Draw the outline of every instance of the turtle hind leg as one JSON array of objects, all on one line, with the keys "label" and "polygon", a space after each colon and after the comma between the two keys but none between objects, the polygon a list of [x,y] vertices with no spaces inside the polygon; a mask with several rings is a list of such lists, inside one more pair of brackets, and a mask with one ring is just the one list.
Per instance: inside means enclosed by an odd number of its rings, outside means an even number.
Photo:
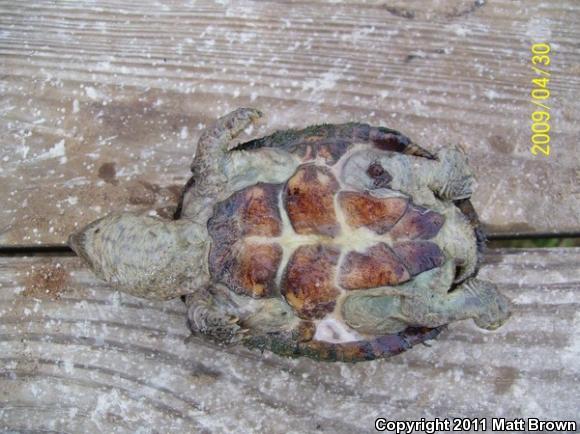
[{"label": "turtle hind leg", "polygon": [[476,309],[474,309],[474,314],[473,319],[477,326],[489,330],[495,330],[506,322],[511,315],[510,309],[511,303],[509,299],[497,291],[497,286],[490,282],[477,279],[470,279],[460,286],[460,290],[464,292],[463,298],[467,300],[471,299],[475,299]]},{"label": "turtle hind leg", "polygon": [[455,321],[472,318],[478,327],[490,330],[500,327],[511,316],[510,307],[511,303],[508,298],[498,292],[497,286],[490,282],[473,278],[467,280],[452,291],[444,295],[431,294],[424,297],[403,298],[402,309],[409,322],[428,327],[435,327]]},{"label": "turtle hind leg", "polygon": [[463,150],[457,147],[450,147],[440,151],[437,156],[438,163],[435,170],[430,173],[429,186],[432,191],[439,197],[445,200],[453,200],[455,201],[468,198],[472,195],[475,182],[473,171],[468,164],[467,157]]}]

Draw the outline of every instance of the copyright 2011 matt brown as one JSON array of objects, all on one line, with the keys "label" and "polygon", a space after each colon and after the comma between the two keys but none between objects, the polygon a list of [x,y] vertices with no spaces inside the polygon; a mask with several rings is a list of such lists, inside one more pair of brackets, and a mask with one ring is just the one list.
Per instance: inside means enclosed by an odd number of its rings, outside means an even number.
[{"label": "copyright 2011 matt brown", "polygon": [[577,421],[555,420],[543,420],[536,418],[518,418],[514,419],[498,418],[437,418],[430,420],[424,419],[412,421],[403,421],[391,420],[384,418],[377,418],[375,421],[375,429],[380,432],[393,432],[397,434],[411,434],[416,433],[435,434],[441,432],[484,432],[488,430],[508,432],[577,432]]}]

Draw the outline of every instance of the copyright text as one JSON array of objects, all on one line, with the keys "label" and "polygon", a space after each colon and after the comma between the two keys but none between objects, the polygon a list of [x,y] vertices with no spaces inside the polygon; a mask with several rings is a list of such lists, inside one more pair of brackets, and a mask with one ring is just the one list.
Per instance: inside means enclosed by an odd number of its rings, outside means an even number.
[{"label": "copyright text", "polygon": [[432,420],[428,420],[424,419],[412,421],[400,421],[390,420],[383,418],[377,418],[375,421],[375,429],[380,432],[392,432],[398,434],[410,434],[417,433],[434,434],[440,432],[474,432],[491,430],[495,431],[514,432],[575,432],[577,429],[577,422],[573,421],[548,421],[535,418],[520,418],[516,419],[496,418],[436,418]]}]

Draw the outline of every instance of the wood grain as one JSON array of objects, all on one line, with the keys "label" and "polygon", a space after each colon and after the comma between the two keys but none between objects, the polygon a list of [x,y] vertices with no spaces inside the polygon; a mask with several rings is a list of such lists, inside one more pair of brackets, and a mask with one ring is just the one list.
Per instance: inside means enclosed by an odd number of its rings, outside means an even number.
[{"label": "wood grain", "polygon": [[[375,418],[408,419],[443,417],[525,417],[578,420],[580,367],[577,362],[580,355],[580,248],[531,250],[494,250],[487,253],[481,275],[496,282],[516,304],[512,319],[496,332],[482,332],[470,322],[453,323],[438,340],[391,359],[355,364],[324,364],[305,359],[292,360],[235,347],[222,350],[198,338],[187,342],[184,307],[180,301],[153,303],[111,291],[95,280],[76,258],[0,258],[0,430],[72,432],[167,432],[372,433]],[[42,285],[51,289],[43,294]]]},{"label": "wood grain", "polygon": [[[267,112],[267,118],[252,136],[291,126],[358,120],[397,128],[428,148],[461,143],[468,151],[480,182],[474,200],[484,222],[492,233],[576,232],[580,230],[578,131],[580,76],[580,3],[573,1],[445,0],[427,8],[423,2],[300,2],[193,3],[109,0],[97,3],[87,1],[0,2],[0,243],[5,245],[62,244],[73,229],[113,210],[147,208],[168,216],[187,175],[199,131],[213,119],[238,106],[253,105]],[[547,158],[529,153],[531,80],[530,43],[545,40],[553,45],[551,72],[552,154]]]}]

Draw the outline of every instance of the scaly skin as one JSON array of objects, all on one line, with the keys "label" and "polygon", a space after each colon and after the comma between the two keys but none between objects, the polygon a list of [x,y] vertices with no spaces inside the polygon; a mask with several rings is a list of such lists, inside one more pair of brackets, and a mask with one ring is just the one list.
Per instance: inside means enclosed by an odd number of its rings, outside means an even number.
[{"label": "scaly skin", "polygon": [[411,325],[419,325],[429,327],[438,327],[454,321],[472,318],[479,327],[490,330],[497,328],[509,318],[510,302],[506,297],[499,293],[497,287],[491,282],[470,278],[450,292],[447,291],[452,286],[455,270],[454,261],[448,261],[442,267],[428,271],[416,277],[413,281],[394,287],[376,288],[364,294],[348,297],[342,308],[343,316],[347,324],[359,332],[381,334],[398,333]]},{"label": "scaly skin", "polygon": [[204,265],[209,249],[209,240],[204,234],[208,230],[192,221],[166,221],[153,217],[131,213],[112,214],[95,221],[69,237],[68,243],[78,255],[88,263],[96,275],[117,289],[141,297],[155,299],[169,299],[188,293],[209,282],[209,273]]}]

